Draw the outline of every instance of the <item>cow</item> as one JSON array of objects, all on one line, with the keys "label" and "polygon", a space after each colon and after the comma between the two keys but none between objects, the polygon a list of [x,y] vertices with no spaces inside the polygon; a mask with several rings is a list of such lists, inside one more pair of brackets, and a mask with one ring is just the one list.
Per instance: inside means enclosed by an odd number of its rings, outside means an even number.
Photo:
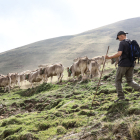
[{"label": "cow", "polygon": [[30,74],[32,71],[33,70],[27,70],[22,72],[18,74],[20,75],[20,81],[21,85],[20,85],[21,87],[24,81],[26,84],[26,75]]},{"label": "cow", "polygon": [[[105,61],[105,56],[96,56],[98,57],[93,57],[92,60],[96,60],[98,63],[101,69],[101,65],[103,65]],[[111,61],[109,59],[106,59],[106,64],[107,64]]]},{"label": "cow", "polygon": [[98,73],[100,77],[100,69],[99,68],[100,66],[97,61],[91,61],[88,68],[89,68],[90,74],[90,78],[94,78],[92,77],[95,76],[96,73]]},{"label": "cow", "polygon": [[0,77],[5,77],[5,75],[1,74],[0,73]]},{"label": "cow", "polygon": [[20,87],[20,77],[18,73],[9,73],[11,80],[11,85],[13,85],[13,89],[18,82],[19,89]]},{"label": "cow", "polygon": [[103,56],[96,56],[98,57],[93,57],[92,60],[96,60],[97,61],[99,65],[103,65],[104,61],[105,61],[105,57]]},{"label": "cow", "polygon": [[22,83],[26,81],[25,80],[26,74],[21,74],[23,73],[19,74],[20,78],[20,86],[22,86]]},{"label": "cow", "polygon": [[79,57],[73,60],[73,62],[77,62],[79,59],[83,59],[88,57],[86,56],[82,57]]},{"label": "cow", "polygon": [[36,70],[38,71],[32,72],[30,73],[25,75],[25,80],[29,81],[31,84],[32,89],[33,87],[34,82],[37,83],[42,81],[43,77],[44,76],[40,75],[40,70]]},{"label": "cow", "polygon": [[105,57],[103,56],[96,56],[98,57],[93,57],[92,60],[97,61],[98,65],[99,63],[99,68],[101,68],[101,64],[102,66],[105,60]]},{"label": "cow", "polygon": [[6,88],[8,88],[8,92],[10,92],[11,80],[11,78],[9,74],[6,76],[0,76],[0,87],[4,87],[4,89],[5,87],[4,92],[6,92]]},{"label": "cow", "polygon": [[63,65],[60,63],[56,63],[56,64],[46,66],[48,67],[42,68],[40,70],[40,74],[44,76],[43,77],[45,76],[45,81],[47,82],[49,77],[51,77],[51,82],[52,84],[52,80],[53,76],[57,76],[58,78],[58,82],[62,82],[63,75],[64,69]]},{"label": "cow", "polygon": [[75,77],[76,75],[78,77],[81,73],[82,77],[82,80],[79,82],[82,82],[84,78],[84,74],[87,74],[89,63],[90,65],[91,60],[86,57],[82,57],[84,58],[79,58],[69,67],[67,67],[68,77],[72,76],[70,75],[72,74],[74,81],[76,80]]}]

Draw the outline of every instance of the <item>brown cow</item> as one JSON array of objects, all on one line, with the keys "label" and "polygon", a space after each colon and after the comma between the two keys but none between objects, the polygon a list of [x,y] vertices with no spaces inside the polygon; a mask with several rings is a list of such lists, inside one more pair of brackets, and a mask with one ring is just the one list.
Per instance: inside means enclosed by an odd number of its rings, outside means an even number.
[{"label": "brown cow", "polygon": [[26,74],[19,74],[20,78],[20,86],[22,86],[22,83],[26,81],[25,80]]},{"label": "brown cow", "polygon": [[70,77],[72,73],[72,75],[74,80],[75,80],[75,76],[77,76],[77,77],[81,74],[82,74],[82,78],[81,83],[83,81],[84,75],[85,74],[87,74],[89,63],[90,65],[91,60],[86,57],[82,58],[78,58],[78,60],[77,61],[73,63],[74,64],[69,67],[67,67],[68,77]]},{"label": "brown cow", "polygon": [[31,84],[32,89],[33,87],[33,83],[36,82],[37,83],[42,81],[43,77],[44,76],[40,75],[40,70],[36,70],[38,71],[32,72],[30,73],[25,76],[25,80],[29,81]]},{"label": "brown cow", "polygon": [[99,65],[103,65],[105,58],[104,56],[96,56],[98,57],[93,57],[92,60],[96,60],[97,61]]},{"label": "brown cow", "polygon": [[97,61],[97,62],[99,65],[99,70],[101,68],[101,64],[102,66],[105,60],[105,57],[103,56],[96,56],[98,57],[93,57],[92,60]]},{"label": "brown cow", "polygon": [[53,76],[57,76],[58,78],[58,83],[60,81],[61,83],[63,76],[64,68],[62,64],[58,63],[57,64],[49,65],[45,68],[41,68],[40,70],[40,74],[44,76],[45,76],[45,81],[47,82],[49,77],[51,77],[51,82],[52,84],[52,80]]},{"label": "brown cow", "polygon": [[11,83],[12,86],[13,84],[13,89],[18,82],[18,84],[19,88],[20,86],[20,75],[19,77],[18,73],[10,73]]},{"label": "brown cow", "polygon": [[95,76],[96,72],[97,74],[97,71],[100,77],[100,69],[99,68],[100,66],[97,61],[91,61],[89,65],[90,77],[90,78],[94,78],[92,77]]},{"label": "brown cow", "polygon": [[7,76],[0,76],[0,87],[4,87],[4,89],[5,87],[4,92],[6,92],[6,88],[8,87],[8,92],[10,92],[11,80],[9,73]]},{"label": "brown cow", "polygon": [[84,59],[88,57],[86,56],[82,57],[79,57],[73,60],[73,62],[76,62],[80,59]]}]

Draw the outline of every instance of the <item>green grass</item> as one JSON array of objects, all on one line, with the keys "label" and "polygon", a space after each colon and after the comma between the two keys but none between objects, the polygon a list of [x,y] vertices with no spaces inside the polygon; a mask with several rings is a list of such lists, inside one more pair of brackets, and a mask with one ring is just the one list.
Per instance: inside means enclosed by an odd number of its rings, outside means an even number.
[{"label": "green grass", "polygon": [[[124,139],[130,139],[139,140],[140,138],[139,133],[140,129],[140,96],[138,96],[138,92],[129,87],[125,82],[122,83],[126,98],[130,99],[129,103],[125,101],[124,102],[114,103],[114,101],[117,97],[116,88],[113,86],[114,82],[113,80],[109,81],[108,79],[113,76],[115,76],[115,71],[112,71],[108,74],[104,75],[101,81],[104,85],[100,85],[97,95],[93,103],[93,106],[91,107],[92,100],[94,96],[98,82],[98,78],[80,83],[65,80],[59,84],[42,84],[32,89],[28,89],[24,90],[16,88],[11,91],[11,93],[0,93],[0,104],[3,104],[3,106],[0,110],[0,116],[5,117],[0,120],[0,140],[16,140],[29,139],[29,138],[42,140],[51,139],[79,139],[79,136],[83,137],[83,131],[85,128],[85,134],[91,133],[88,135],[96,140],[103,140],[116,139],[118,135],[122,135]],[[135,77],[137,76],[138,70],[134,76]],[[136,79],[137,83],[140,80]]]}]

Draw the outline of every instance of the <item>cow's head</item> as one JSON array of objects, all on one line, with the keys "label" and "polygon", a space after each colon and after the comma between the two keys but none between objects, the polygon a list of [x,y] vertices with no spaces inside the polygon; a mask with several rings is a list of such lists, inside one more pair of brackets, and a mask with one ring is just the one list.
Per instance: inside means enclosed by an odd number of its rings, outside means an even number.
[{"label": "cow's head", "polygon": [[29,78],[29,74],[26,74],[25,76],[25,80],[28,80]]},{"label": "cow's head", "polygon": [[116,62],[115,58],[111,58],[111,64],[114,64]]},{"label": "cow's head", "polygon": [[40,68],[40,75],[44,74],[45,72],[45,68]]},{"label": "cow's head", "polygon": [[92,59],[87,59],[86,62],[87,60],[87,64],[88,66],[91,62],[92,61],[94,60]]},{"label": "cow's head", "polygon": [[67,67],[68,77],[70,77],[72,73],[71,68]]},{"label": "cow's head", "polygon": [[79,60],[79,58],[77,58],[72,61],[75,62]]}]

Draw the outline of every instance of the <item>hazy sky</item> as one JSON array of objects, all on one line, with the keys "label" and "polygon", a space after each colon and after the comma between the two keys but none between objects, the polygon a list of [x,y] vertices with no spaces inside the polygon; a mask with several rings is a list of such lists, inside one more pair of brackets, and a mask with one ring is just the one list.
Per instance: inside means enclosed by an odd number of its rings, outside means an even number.
[{"label": "hazy sky", "polygon": [[138,0],[128,1],[130,0],[0,0],[0,52],[8,50],[25,45],[31,43],[41,40],[60,36],[77,34],[82,32],[96,28],[102,26],[118,21],[130,18],[140,17],[140,1]]}]

